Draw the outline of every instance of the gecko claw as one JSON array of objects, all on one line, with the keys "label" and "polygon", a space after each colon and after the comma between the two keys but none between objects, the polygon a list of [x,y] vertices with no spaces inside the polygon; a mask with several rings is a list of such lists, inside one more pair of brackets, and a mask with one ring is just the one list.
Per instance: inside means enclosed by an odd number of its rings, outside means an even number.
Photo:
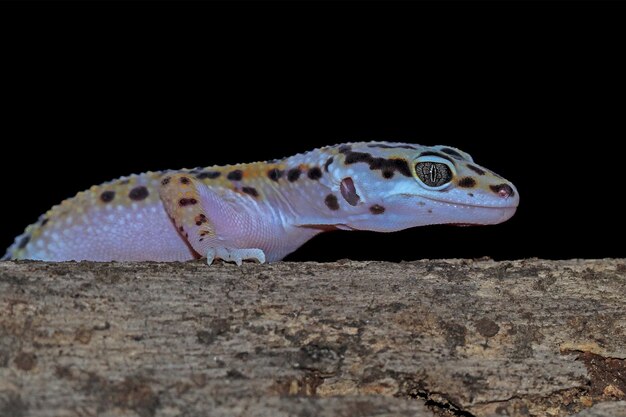
[{"label": "gecko claw", "polygon": [[222,259],[223,261],[230,262],[234,262],[237,266],[241,266],[244,260],[253,260],[262,264],[266,262],[265,254],[261,249],[253,248],[248,248],[244,249],[234,248],[219,247],[217,248],[209,248],[207,252],[207,264],[211,265],[216,258]]},{"label": "gecko claw", "polygon": [[214,248],[209,248],[207,252],[206,259],[207,257],[207,265],[211,266],[214,260],[215,260],[216,254],[216,249]]}]

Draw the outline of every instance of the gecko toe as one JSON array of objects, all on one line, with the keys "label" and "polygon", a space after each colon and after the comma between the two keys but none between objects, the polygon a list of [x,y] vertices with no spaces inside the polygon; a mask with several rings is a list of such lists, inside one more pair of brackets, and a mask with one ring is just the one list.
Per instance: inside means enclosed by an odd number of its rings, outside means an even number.
[{"label": "gecko toe", "polygon": [[207,250],[207,264],[211,265],[215,259],[220,259],[226,262],[234,262],[238,267],[242,265],[244,260],[256,261],[259,263],[266,263],[266,258],[263,250],[256,248],[244,248],[212,247]]},{"label": "gecko toe", "polygon": [[215,259],[217,253],[215,248],[210,248],[207,250],[207,254],[206,256],[208,265],[211,265]]}]

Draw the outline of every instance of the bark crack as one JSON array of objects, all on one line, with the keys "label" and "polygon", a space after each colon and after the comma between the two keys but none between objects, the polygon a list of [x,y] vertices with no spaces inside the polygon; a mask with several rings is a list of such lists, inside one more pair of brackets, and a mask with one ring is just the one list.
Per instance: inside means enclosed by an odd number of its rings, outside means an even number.
[{"label": "bark crack", "polygon": [[446,396],[439,393],[433,393],[423,390],[418,390],[409,397],[416,399],[418,398],[424,401],[424,405],[433,411],[440,415],[446,416],[465,417],[477,417],[475,414],[463,409],[449,401],[442,401]]}]

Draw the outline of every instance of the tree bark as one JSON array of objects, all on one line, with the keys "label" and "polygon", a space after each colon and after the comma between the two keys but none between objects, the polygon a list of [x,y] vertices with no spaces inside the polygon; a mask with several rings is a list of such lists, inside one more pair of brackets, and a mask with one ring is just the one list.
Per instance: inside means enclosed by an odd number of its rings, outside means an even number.
[{"label": "tree bark", "polygon": [[209,267],[200,261],[184,263],[70,263],[0,262],[0,417],[42,416],[354,416],[626,416],[626,260],[596,260],[495,262],[488,260],[425,260],[407,263],[366,262],[246,264],[241,267],[219,264]]}]

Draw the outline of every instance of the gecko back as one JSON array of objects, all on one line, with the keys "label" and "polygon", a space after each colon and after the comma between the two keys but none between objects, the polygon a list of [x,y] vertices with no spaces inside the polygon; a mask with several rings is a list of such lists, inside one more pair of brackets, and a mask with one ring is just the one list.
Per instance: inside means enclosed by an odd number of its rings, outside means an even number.
[{"label": "gecko back", "polygon": [[423,146],[405,143],[361,142],[326,147],[274,161],[146,173],[122,178],[90,188],[52,208],[18,236],[3,259],[33,259],[51,261],[78,260],[105,261],[182,261],[206,257],[209,262],[217,258],[238,263],[250,258],[261,262],[280,260],[320,232],[336,229],[388,232],[429,224],[497,224],[514,215],[520,197],[512,183],[476,164],[467,153],[447,146]]}]

